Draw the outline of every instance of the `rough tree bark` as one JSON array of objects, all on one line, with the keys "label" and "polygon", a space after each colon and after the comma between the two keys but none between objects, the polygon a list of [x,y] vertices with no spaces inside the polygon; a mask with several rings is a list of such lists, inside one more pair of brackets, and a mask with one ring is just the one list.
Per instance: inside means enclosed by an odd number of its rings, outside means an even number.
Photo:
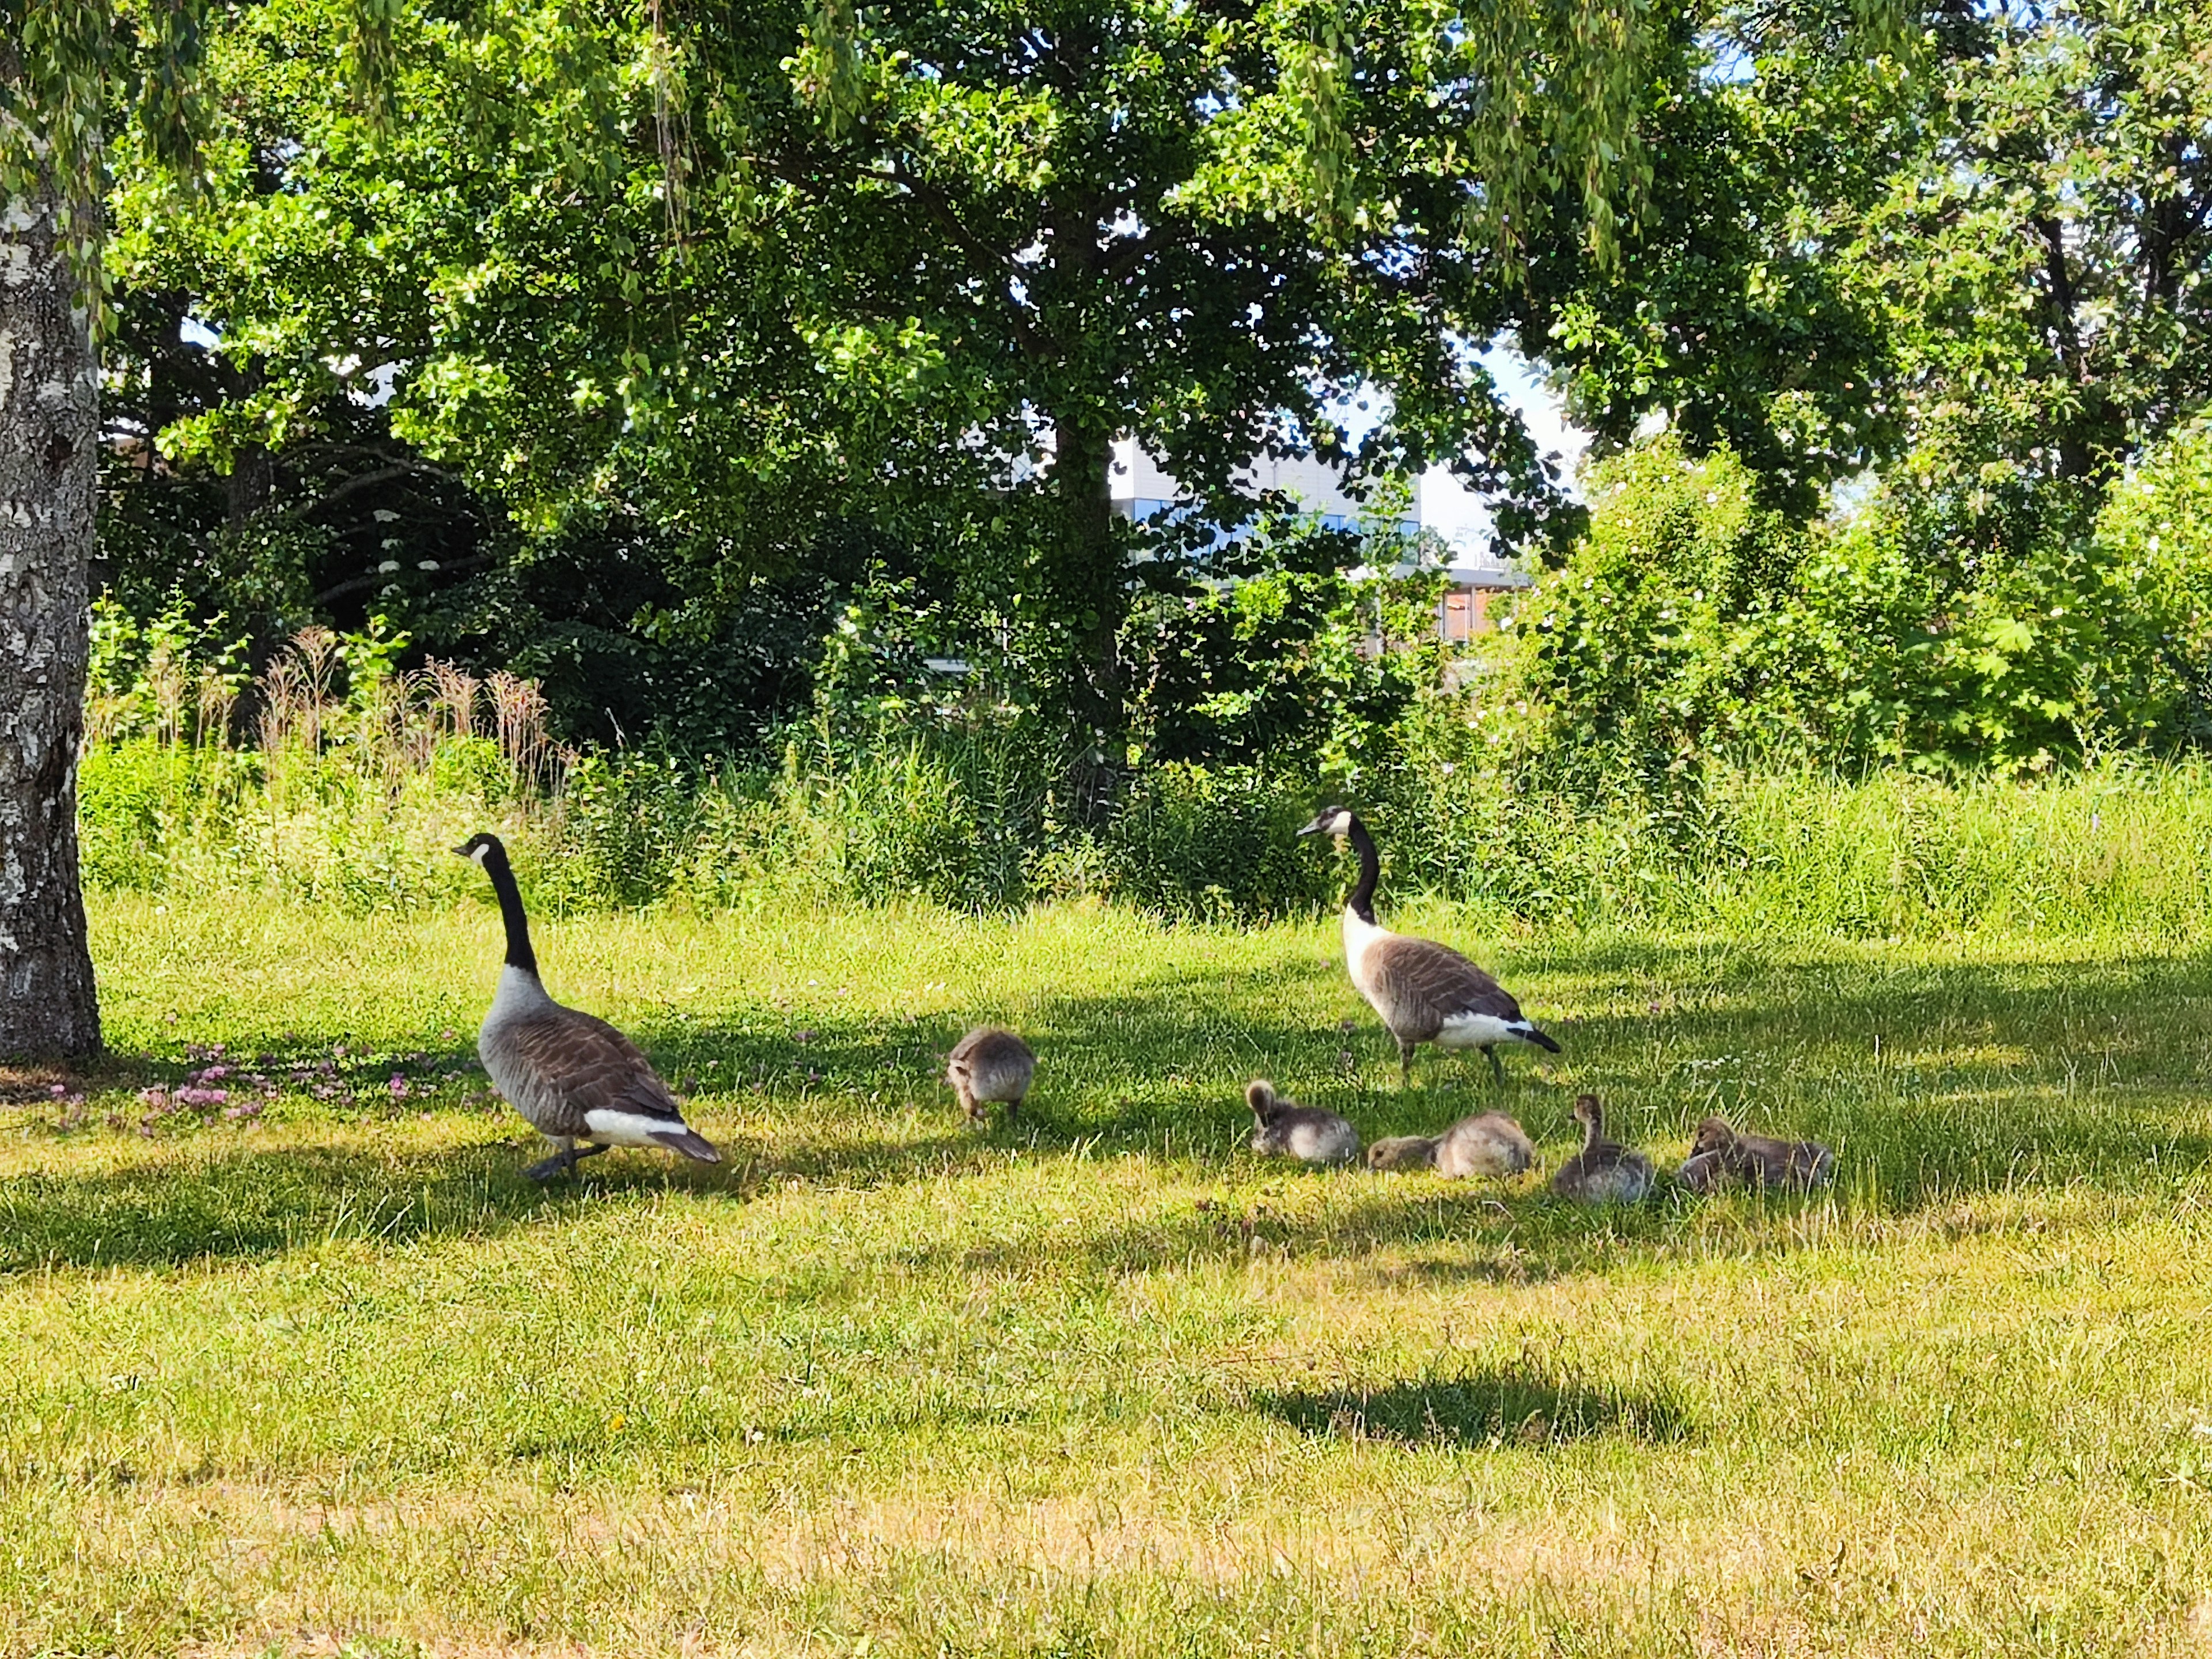
[{"label": "rough tree bark", "polygon": [[[78,874],[76,787],[88,653],[88,574],[94,534],[98,383],[89,317],[60,223],[59,197],[50,185],[27,198],[0,198],[0,1054],[87,1055],[100,1047],[100,1018]],[[98,207],[81,204],[78,223]]]}]

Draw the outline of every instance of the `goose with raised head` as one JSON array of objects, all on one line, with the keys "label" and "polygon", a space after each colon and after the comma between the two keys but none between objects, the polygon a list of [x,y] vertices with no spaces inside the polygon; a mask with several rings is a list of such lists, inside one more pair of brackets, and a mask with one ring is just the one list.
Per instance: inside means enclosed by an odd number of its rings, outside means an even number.
[{"label": "goose with raised head", "polygon": [[1732,1179],[1752,1186],[1786,1188],[1804,1190],[1828,1185],[1833,1178],[1833,1154],[1827,1147],[1814,1141],[1795,1142],[1736,1132],[1723,1118],[1711,1115],[1698,1124],[1686,1168],[1708,1159],[1713,1174],[1703,1191]]},{"label": "goose with raised head", "polygon": [[986,1121],[988,1104],[1004,1103],[1007,1121],[1014,1121],[1030,1086],[1035,1069],[1035,1054],[1027,1043],[1014,1033],[995,1027],[978,1027],[969,1031],[953,1048],[947,1060],[947,1076],[969,1121]]},{"label": "goose with raised head", "polygon": [[478,1033],[478,1054],[495,1089],[559,1150],[523,1173],[541,1183],[616,1146],[656,1148],[706,1163],[720,1163],[717,1149],[687,1125],[671,1091],[635,1044],[605,1020],[556,1002],[543,986],[528,934],[527,918],[506,850],[498,836],[478,834],[453,851],[479,864],[489,877],[500,902],[506,930],[506,958],[495,998]]},{"label": "goose with raised head", "polygon": [[1333,1165],[1356,1162],[1361,1148],[1357,1131],[1347,1120],[1327,1109],[1304,1106],[1279,1095],[1271,1082],[1259,1079],[1249,1083],[1245,1097],[1256,1121],[1249,1146],[1261,1155],[1290,1157],[1310,1164]]},{"label": "goose with raised head", "polygon": [[1550,1186],[1555,1194],[1588,1203],[1634,1203],[1641,1200],[1650,1189],[1654,1172],[1648,1158],[1607,1137],[1603,1109],[1596,1096],[1583,1093],[1576,1101],[1572,1114],[1583,1130],[1583,1147],[1554,1175]]},{"label": "goose with raised head", "polygon": [[1359,880],[1346,902],[1342,921],[1346,968],[1354,985],[1378,1015],[1398,1044],[1401,1064],[1401,1087],[1410,1085],[1414,1050],[1427,1042],[1445,1048],[1478,1048],[1488,1058],[1496,1080],[1504,1074],[1496,1049],[1500,1043],[1528,1044],[1557,1054],[1559,1045],[1524,1016],[1516,1000],[1491,975],[1456,951],[1433,941],[1393,933],[1379,926],[1373,906],[1380,862],[1375,842],[1360,817],[1341,806],[1330,806],[1298,832],[1301,836],[1328,835],[1349,842],[1359,859]]}]

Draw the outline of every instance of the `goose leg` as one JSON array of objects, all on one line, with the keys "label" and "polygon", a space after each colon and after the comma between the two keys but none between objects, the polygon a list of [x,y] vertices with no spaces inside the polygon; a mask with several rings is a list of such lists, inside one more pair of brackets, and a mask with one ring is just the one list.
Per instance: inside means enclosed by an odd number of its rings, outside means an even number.
[{"label": "goose leg", "polygon": [[1401,1038],[1399,1043],[1401,1065],[1401,1090],[1411,1087],[1413,1065],[1415,1045]]},{"label": "goose leg", "polygon": [[1493,1082],[1502,1086],[1504,1080],[1503,1066],[1493,1043],[1482,1045],[1481,1051],[1488,1059],[1493,1075]]},{"label": "goose leg", "polygon": [[609,1150],[605,1146],[590,1143],[579,1149],[573,1138],[562,1137],[556,1141],[560,1150],[551,1157],[526,1169],[524,1173],[526,1177],[543,1184],[556,1176],[570,1170],[584,1158],[602,1153]]}]

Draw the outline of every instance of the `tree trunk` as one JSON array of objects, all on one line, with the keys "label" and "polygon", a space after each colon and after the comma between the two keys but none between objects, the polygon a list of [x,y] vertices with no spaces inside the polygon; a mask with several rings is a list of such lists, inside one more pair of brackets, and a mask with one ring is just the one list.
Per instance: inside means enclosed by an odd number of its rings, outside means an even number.
[{"label": "tree trunk", "polygon": [[[100,1048],[100,1024],[78,875],[76,787],[87,668],[88,586],[97,477],[97,371],[84,295],[58,224],[59,197],[50,186],[31,198],[0,199],[0,1054],[86,1055]],[[78,204],[76,224],[96,223],[97,204]]]},{"label": "tree trunk", "polygon": [[1067,781],[1070,811],[1079,823],[1099,823],[1113,810],[1127,757],[1126,705],[1118,650],[1120,629],[1127,607],[1127,573],[1113,527],[1109,483],[1112,434],[1073,421],[1056,425],[1054,468],[1061,516],[1060,560],[1055,596],[1072,633],[1068,681],[1069,713],[1075,751]]}]

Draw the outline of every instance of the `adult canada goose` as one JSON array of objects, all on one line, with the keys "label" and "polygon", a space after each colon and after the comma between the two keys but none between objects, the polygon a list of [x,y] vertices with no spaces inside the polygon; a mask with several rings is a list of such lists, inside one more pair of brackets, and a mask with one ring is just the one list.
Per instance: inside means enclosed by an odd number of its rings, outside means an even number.
[{"label": "adult canada goose", "polygon": [[1788,1187],[1802,1190],[1828,1185],[1833,1178],[1833,1155],[1827,1147],[1814,1142],[1790,1142],[1763,1136],[1740,1133],[1717,1115],[1702,1119],[1694,1133],[1689,1164],[1710,1158],[1714,1165],[1713,1186],[1729,1178],[1755,1186]]},{"label": "adult canada goose", "polygon": [[1347,900],[1341,921],[1346,969],[1355,987],[1377,1013],[1397,1042],[1401,1060],[1401,1087],[1409,1085],[1414,1050],[1423,1042],[1446,1048],[1477,1048],[1488,1056],[1496,1080],[1503,1081],[1503,1067],[1495,1049],[1501,1042],[1528,1043],[1557,1054],[1560,1046],[1525,1017],[1516,1000],[1490,975],[1447,945],[1384,930],[1376,921],[1373,903],[1380,863],[1373,839],[1358,817],[1341,806],[1330,806],[1298,832],[1301,836],[1326,834],[1351,842],[1360,860],[1359,881]]},{"label": "adult canada goose", "polygon": [[1375,1142],[1368,1152],[1369,1169],[1380,1171],[1432,1168],[1446,1178],[1461,1179],[1477,1175],[1511,1176],[1527,1170],[1534,1160],[1534,1147],[1519,1125],[1510,1117],[1492,1113],[1465,1117],[1437,1137],[1395,1137]]},{"label": "adult canada goose", "polygon": [[1320,1109],[1302,1106],[1279,1095],[1271,1082],[1256,1079],[1247,1086],[1246,1099],[1256,1121],[1250,1145],[1254,1152],[1265,1155],[1292,1157],[1308,1164],[1331,1165],[1355,1162],[1359,1155],[1359,1139],[1352,1125],[1339,1115]]},{"label": "adult canada goose", "polygon": [[523,1117],[559,1148],[555,1155],[524,1171],[541,1182],[616,1145],[659,1148],[708,1164],[720,1161],[717,1149],[688,1127],[667,1087],[637,1047],[606,1021],[555,1002],[543,987],[528,935],[526,916],[503,843],[492,834],[478,834],[453,852],[478,863],[489,876],[500,902],[506,929],[506,960],[494,1000],[480,1029],[477,1052],[494,1085]]},{"label": "adult canada goose", "polygon": [[1005,1103],[1009,1122],[1016,1117],[1033,1079],[1036,1056],[1025,1042],[1012,1032],[999,1028],[978,1027],[969,1031],[954,1048],[948,1058],[946,1074],[969,1121],[980,1122],[987,1120],[988,1103]]},{"label": "adult canada goose", "polygon": [[1572,1114],[1585,1133],[1583,1148],[1555,1174],[1550,1184],[1553,1193],[1585,1203],[1636,1203],[1645,1196],[1652,1182],[1652,1168],[1647,1158],[1608,1139],[1605,1134],[1603,1110],[1595,1095],[1584,1094],[1577,1097]]}]

